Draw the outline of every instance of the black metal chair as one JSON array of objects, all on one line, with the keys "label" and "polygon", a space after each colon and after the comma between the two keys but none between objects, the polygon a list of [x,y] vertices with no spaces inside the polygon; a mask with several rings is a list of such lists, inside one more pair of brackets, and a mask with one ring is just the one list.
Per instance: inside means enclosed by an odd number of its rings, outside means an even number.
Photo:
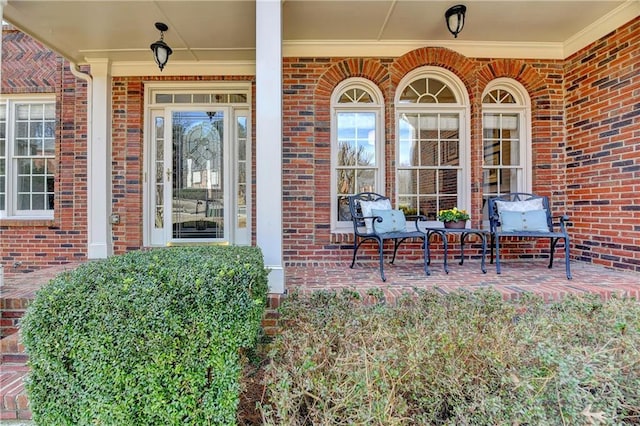
[{"label": "black metal chair", "polygon": [[[388,198],[376,193],[370,192],[364,192],[349,197],[349,209],[354,229],[353,258],[350,268],[354,268],[357,252],[361,245],[367,241],[374,241],[378,244],[380,274],[383,281],[387,281],[384,273],[383,248],[385,240],[393,240],[394,244],[393,256],[390,263],[393,264],[399,247],[406,239],[421,239],[424,256],[424,270],[426,275],[430,275],[427,259],[427,254],[426,233],[419,230],[418,226],[418,222],[427,220],[426,216],[420,215],[411,215],[405,216],[406,220],[406,228],[403,230],[396,230],[389,232],[382,232],[376,231],[376,225],[381,229],[384,219],[384,217],[363,213],[363,206],[362,202],[379,202],[387,205],[389,210],[392,208]],[[415,226],[415,230],[407,230],[410,226]]]},{"label": "black metal chair", "polygon": [[[494,246],[496,253],[496,273],[501,274],[500,259],[500,239],[504,237],[549,238],[550,242],[549,264],[547,268],[552,268],[554,252],[558,241],[563,240],[565,252],[565,265],[567,279],[572,279],[570,268],[570,239],[566,229],[566,222],[570,219],[566,214],[555,218],[551,214],[548,197],[525,193],[508,193],[497,197],[489,198],[488,203],[491,240],[491,263],[493,263]],[[505,223],[506,217],[500,217],[510,211],[510,217],[514,217],[513,213],[516,213],[515,217],[521,221],[523,226],[514,228],[510,223],[508,229]],[[559,226],[559,231],[554,230],[555,225]],[[535,217],[527,212],[536,213]],[[559,219],[558,223],[554,223],[554,219]],[[546,223],[546,227],[539,224]],[[528,228],[527,221],[528,219],[530,228]]]}]

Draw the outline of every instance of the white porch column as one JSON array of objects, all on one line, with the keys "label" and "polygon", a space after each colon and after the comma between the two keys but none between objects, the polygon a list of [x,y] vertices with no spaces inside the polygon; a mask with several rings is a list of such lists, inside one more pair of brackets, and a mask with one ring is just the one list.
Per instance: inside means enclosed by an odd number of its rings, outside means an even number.
[{"label": "white porch column", "polygon": [[[7,0],[0,0],[0,26],[2,21],[3,15],[3,9],[7,2]],[[4,272],[3,268],[4,268],[3,264],[0,264],[0,287],[4,285]],[[0,30],[0,67],[2,63],[2,35]],[[0,69],[0,73],[1,75],[1,71]]]},{"label": "white porch column", "polygon": [[110,63],[108,59],[90,60],[92,83],[88,88],[89,124],[87,165],[88,185],[88,257],[92,259],[105,258],[113,254],[113,244],[110,220],[112,191],[111,164],[112,159],[111,150],[111,86]]},{"label": "white porch column", "polygon": [[271,293],[283,293],[285,288],[282,241],[283,232],[282,219],[282,61],[281,0],[257,0],[256,5],[256,188],[257,244],[262,250],[266,266],[271,270],[269,274],[269,287]]}]

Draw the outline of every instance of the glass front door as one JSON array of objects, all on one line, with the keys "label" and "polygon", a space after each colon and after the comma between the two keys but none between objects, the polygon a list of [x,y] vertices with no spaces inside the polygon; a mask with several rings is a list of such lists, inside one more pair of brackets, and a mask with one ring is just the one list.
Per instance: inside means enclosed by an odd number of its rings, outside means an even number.
[{"label": "glass front door", "polygon": [[197,110],[183,111],[172,111],[171,116],[171,137],[165,147],[165,152],[171,160],[171,185],[166,185],[166,198],[170,204],[164,209],[172,213],[165,219],[169,221],[170,241],[201,239],[219,241],[229,241],[225,217],[225,206],[227,202],[227,188],[225,164],[226,150],[226,115],[224,109],[206,111]]},{"label": "glass front door", "polygon": [[246,92],[251,88],[248,84],[242,87],[197,85],[173,90],[164,85],[148,87],[147,103],[149,124],[145,149],[145,167],[144,244],[151,246],[203,243],[244,245],[251,244],[251,142],[250,103]]},{"label": "glass front door", "polygon": [[238,234],[231,222],[230,207],[238,204],[228,197],[234,185],[231,163],[229,107],[190,109],[168,109],[153,111],[151,117],[153,122],[151,146],[148,151],[151,158],[149,165],[149,210],[154,218],[149,223],[149,244],[154,246],[178,243],[201,242],[226,243],[233,242],[233,234]]}]

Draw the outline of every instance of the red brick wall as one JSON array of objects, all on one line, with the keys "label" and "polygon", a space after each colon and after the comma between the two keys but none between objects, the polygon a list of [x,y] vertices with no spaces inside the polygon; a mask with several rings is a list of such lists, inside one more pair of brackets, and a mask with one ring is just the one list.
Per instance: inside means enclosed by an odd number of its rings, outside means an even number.
[{"label": "red brick wall", "polygon": [[[113,78],[112,95],[113,122],[112,127],[112,149],[113,153],[112,170],[112,212],[120,216],[120,223],[112,226],[114,239],[114,253],[119,254],[142,248],[143,244],[143,185],[144,123],[144,82],[197,81],[255,81],[253,76],[235,76],[231,77],[119,77]],[[255,110],[255,83],[253,93],[253,110]],[[254,148],[253,171],[255,177],[255,150]],[[255,185],[252,196],[255,201]],[[255,205],[252,214],[255,218]],[[255,219],[253,225],[255,230]]]},{"label": "red brick wall", "polygon": [[565,68],[567,163],[566,174],[568,189],[568,205],[573,221],[572,235],[575,247],[573,253],[577,259],[618,268],[640,271],[640,176],[640,17],[568,58]]},{"label": "red brick wall", "polygon": [[[566,200],[564,176],[564,154],[563,89],[562,85],[563,65],[561,61],[482,60],[471,59],[445,48],[423,48],[411,52],[399,58],[362,58],[356,59],[334,58],[311,59],[305,58],[286,58],[284,62],[284,202],[283,209],[287,232],[284,239],[285,259],[288,264],[298,264],[302,262],[349,261],[350,251],[346,245],[352,237],[331,235],[330,228],[330,96],[337,84],[349,77],[364,77],[377,84],[385,97],[386,125],[386,194],[393,199],[395,182],[394,155],[395,128],[393,102],[395,92],[401,79],[411,70],[427,65],[445,68],[458,76],[467,88],[471,105],[472,211],[472,223],[480,227],[482,199],[481,188],[482,147],[481,94],[489,82],[498,77],[510,77],[520,82],[529,91],[532,101],[533,183],[535,192],[551,196],[556,208],[563,208]],[[409,256],[416,259],[421,254],[415,245]]]},{"label": "red brick wall", "polygon": [[[493,78],[510,77],[520,82],[528,91],[532,100],[533,191],[550,196],[555,212],[567,212],[572,218],[573,255],[578,259],[640,272],[640,202],[636,194],[640,188],[639,61],[640,25],[637,19],[564,61],[468,58],[445,48],[422,48],[398,58],[285,58],[283,62],[283,205],[285,263],[292,265],[313,262],[347,262],[351,254],[345,239],[330,235],[330,95],[336,84],[348,77],[365,77],[378,84],[385,98],[386,124],[386,193],[393,198],[395,125],[392,100],[399,81],[407,72],[424,65],[440,66],[456,74],[465,83],[471,104],[472,212],[481,210],[481,180],[482,136],[480,98],[484,88]],[[56,184],[56,210],[54,222],[0,221],[2,263],[8,265],[21,260],[27,267],[83,259],[86,255],[86,85],[69,73],[66,62],[19,34],[11,31],[4,33],[2,73],[2,92],[10,93],[56,92],[61,121],[58,131],[60,172]],[[121,215],[121,224],[113,226],[116,254],[142,247],[143,124],[144,108],[143,81],[202,81],[210,78],[131,77],[113,79],[113,212]],[[416,246],[409,257],[421,256]],[[473,225],[479,225],[479,214],[474,215]],[[238,79],[253,81],[253,77],[232,77]]]},{"label": "red brick wall", "polygon": [[[21,94],[50,93],[55,95],[57,103],[56,156],[58,170],[55,182],[55,211],[53,220],[28,220],[6,219],[0,220],[0,260],[7,273],[33,270],[43,266],[67,263],[86,259],[87,248],[86,145],[86,84],[72,75],[67,62],[21,32],[6,28],[3,32],[1,84],[2,94]],[[13,267],[20,262],[18,269]]]}]

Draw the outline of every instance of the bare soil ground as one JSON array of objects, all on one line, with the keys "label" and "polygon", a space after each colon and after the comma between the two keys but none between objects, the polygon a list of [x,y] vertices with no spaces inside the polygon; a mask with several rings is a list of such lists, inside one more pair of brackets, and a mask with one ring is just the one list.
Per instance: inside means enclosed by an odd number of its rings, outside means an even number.
[{"label": "bare soil ground", "polygon": [[261,413],[258,404],[265,402],[266,394],[264,383],[264,372],[266,361],[258,363],[249,362],[245,368],[241,380],[242,390],[240,395],[240,399],[238,413],[238,426],[255,426],[263,424]]}]

